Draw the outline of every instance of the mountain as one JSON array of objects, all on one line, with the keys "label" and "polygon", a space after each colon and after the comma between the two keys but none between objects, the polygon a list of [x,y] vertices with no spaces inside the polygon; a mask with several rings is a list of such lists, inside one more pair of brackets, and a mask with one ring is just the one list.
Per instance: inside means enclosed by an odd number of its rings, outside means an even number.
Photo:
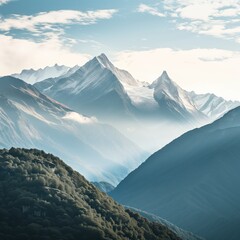
[{"label": "mountain", "polygon": [[[139,117],[139,113],[148,113],[147,117],[151,117],[155,115],[176,121],[181,120],[188,121],[191,119],[205,120],[207,118],[216,118],[222,115],[231,109],[237,106],[238,102],[227,101],[212,94],[197,94],[193,92],[189,92],[184,90],[173,81],[168,75],[165,70],[160,77],[151,84],[135,80],[131,74],[124,70],[119,69],[112,64],[104,53],[99,56],[94,58],[81,67],[75,67],[67,72],[69,73],[54,79],[47,79],[44,81],[36,83],[35,86],[44,93],[75,109],[90,115],[95,114],[96,116],[100,115],[109,114],[109,109],[106,104],[112,104],[111,110],[115,107],[122,107],[128,113]],[[110,103],[106,101],[104,106],[102,106],[101,112],[96,110],[92,111],[92,108],[96,108],[96,104],[104,100],[107,99]],[[114,116],[107,116],[108,118]],[[115,112],[110,114],[114,115]]]},{"label": "mountain", "polygon": [[197,94],[194,92],[189,92],[189,95],[192,100],[193,101],[195,106],[202,112],[211,119],[217,119],[221,117],[226,113],[232,109],[233,109],[239,106],[240,104],[238,101],[227,101],[224,99],[213,94]]},{"label": "mountain", "polygon": [[71,107],[71,108],[88,115],[93,115],[101,119],[128,117],[132,114],[131,110],[133,107],[130,100],[118,78],[127,83],[134,84],[134,79],[128,74],[123,71],[114,68],[114,67],[106,57],[105,55],[101,55],[96,57],[74,72],[71,76],[65,77],[50,81],[48,79],[42,82],[35,84],[35,87],[39,89],[43,93]]},{"label": "mountain", "polygon": [[17,74],[13,74],[12,76],[19,79],[23,80],[28,83],[33,84],[40,81],[50,78],[56,78],[66,74],[70,69],[71,68],[62,65],[62,66],[55,64],[54,66],[50,67],[48,66],[42,69],[43,68],[41,68],[37,70],[29,69],[31,70],[23,70],[21,73]]},{"label": "mountain", "polygon": [[240,103],[228,101],[210,94],[200,95],[190,92],[185,91],[172,80],[165,71],[160,77],[151,84],[139,81],[133,78],[131,74],[124,70],[119,69],[112,64],[105,54],[101,55],[92,59],[83,66],[73,70],[73,73],[57,78],[52,78],[39,82],[34,85],[39,91],[81,113],[90,116],[95,116],[102,121],[112,125],[142,148],[148,151],[155,151],[168,143],[185,132],[194,128],[199,127],[214,120],[233,108],[240,105]]},{"label": "mountain", "polygon": [[195,105],[190,96],[188,92],[184,90],[171,80],[166,71],[164,71],[162,75],[150,85],[150,88],[154,89],[153,95],[161,110],[164,113],[168,116],[172,116],[174,119],[178,119],[183,121],[189,119],[194,118],[198,121],[202,121],[206,117],[203,112],[199,111],[199,110]]},{"label": "mountain", "polygon": [[134,212],[125,209],[84,179],[85,178],[73,170],[58,158],[38,150],[16,149],[12,148],[9,150],[0,150],[0,211],[1,215],[0,222],[0,237],[5,240],[32,239],[52,239],[73,240],[78,239],[87,240],[91,239],[104,240],[140,240],[181,240],[173,232],[163,225],[158,223],[152,223]]},{"label": "mountain", "polygon": [[89,115],[94,115],[105,120],[110,118],[123,117],[142,117],[142,118],[158,116],[158,118],[164,118],[176,121],[179,120],[189,120],[199,113],[204,119],[204,115],[195,108],[188,98],[187,93],[175,84],[168,76],[166,72],[151,85],[135,80],[128,71],[121,70],[115,67],[103,53],[101,55],[92,59],[72,74],[71,76],[65,77],[64,76],[54,80],[45,80],[34,85],[45,94],[79,111]]},{"label": "mountain", "polygon": [[137,169],[127,176],[113,191],[111,195],[119,202],[158,215],[182,228],[212,240],[236,240],[240,238],[239,221],[240,223],[240,190],[239,186],[240,178],[239,172],[240,166],[240,107],[238,107],[210,125],[191,131],[178,138],[153,155]]},{"label": "mountain", "polygon": [[38,148],[55,154],[66,159],[67,163],[71,165],[74,169],[79,170],[85,177],[91,181],[104,181],[109,183],[115,185],[144,160],[145,153],[141,149],[111,126],[100,123],[96,118],[90,118],[75,112],[63,105],[42,94],[34,87],[18,79],[11,77],[0,78],[0,147],[9,148],[13,146],[15,147]]}]

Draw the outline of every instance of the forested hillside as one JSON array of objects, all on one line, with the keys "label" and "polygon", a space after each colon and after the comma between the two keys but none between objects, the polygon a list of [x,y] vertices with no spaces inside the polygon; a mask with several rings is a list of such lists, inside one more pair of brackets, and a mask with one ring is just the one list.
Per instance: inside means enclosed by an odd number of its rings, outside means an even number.
[{"label": "forested hillside", "polygon": [[125,209],[84,179],[85,178],[65,164],[58,158],[38,150],[13,149],[13,148],[9,150],[0,150],[0,239],[8,240],[17,239],[31,240],[38,239],[55,239],[70,240],[79,239],[83,240],[98,239],[120,240],[129,239],[136,240],[179,239],[175,234],[162,225],[155,223],[151,223],[137,214]]}]

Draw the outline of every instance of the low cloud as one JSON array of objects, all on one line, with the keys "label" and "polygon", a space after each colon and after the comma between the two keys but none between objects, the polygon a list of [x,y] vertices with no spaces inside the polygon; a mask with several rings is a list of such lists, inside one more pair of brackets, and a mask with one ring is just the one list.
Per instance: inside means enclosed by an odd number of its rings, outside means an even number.
[{"label": "low cloud", "polygon": [[52,65],[56,63],[62,65],[73,66],[77,64],[82,65],[92,57],[87,54],[74,52],[69,48],[61,41],[57,38],[52,38],[38,43],[31,40],[15,39],[10,36],[0,35],[0,60],[1,64],[0,71],[0,76],[2,76],[14,73],[19,72],[23,69],[27,69],[32,68],[36,69]]}]

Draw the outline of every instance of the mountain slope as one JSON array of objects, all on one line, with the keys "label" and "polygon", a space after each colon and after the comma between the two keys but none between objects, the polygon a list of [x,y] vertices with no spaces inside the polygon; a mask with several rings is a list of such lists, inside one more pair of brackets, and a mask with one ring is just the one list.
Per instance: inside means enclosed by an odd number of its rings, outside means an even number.
[{"label": "mountain slope", "polygon": [[240,163],[240,108],[236,108],[217,121],[200,129],[196,129],[185,134],[154,154],[145,162],[118,185],[116,189],[112,192],[112,196],[121,203],[156,214],[185,229],[211,240],[229,239],[236,240],[240,238],[240,231],[238,226],[240,221],[240,190],[239,185],[240,179],[239,175]]},{"label": "mountain slope", "polygon": [[143,151],[112,127],[108,125],[99,123],[96,119],[90,118],[79,114],[40,93],[36,88],[18,79],[11,77],[0,78],[0,146],[9,148],[13,146],[18,147],[33,147],[43,149],[65,158],[70,165],[81,172],[87,178],[92,181],[105,181],[115,185],[122,179],[132,170],[140,164],[143,159]]},{"label": "mountain slope", "polygon": [[139,215],[130,211],[119,205],[110,198],[106,194],[102,193],[89,183],[78,173],[73,170],[59,159],[50,154],[45,154],[43,151],[35,150],[16,149],[12,148],[9,150],[0,150],[0,211],[1,215],[0,222],[0,237],[5,240],[16,239],[54,239],[73,240],[77,239],[120,240],[130,239],[135,240],[181,240],[176,235],[161,224],[151,223]]},{"label": "mountain slope", "polygon": [[69,67],[64,66],[60,66],[56,64],[57,65],[55,65],[51,67],[46,67],[43,69],[41,68],[37,70],[29,69],[31,70],[23,70],[21,73],[17,74],[13,74],[12,76],[19,79],[23,80],[28,83],[33,84],[40,81],[50,78],[54,78],[59,77],[66,74],[70,69]]}]

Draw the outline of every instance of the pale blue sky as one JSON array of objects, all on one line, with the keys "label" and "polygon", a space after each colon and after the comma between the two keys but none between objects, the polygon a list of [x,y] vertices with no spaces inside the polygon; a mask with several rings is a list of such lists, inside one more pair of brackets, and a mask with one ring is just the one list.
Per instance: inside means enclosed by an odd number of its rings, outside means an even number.
[{"label": "pale blue sky", "polygon": [[[235,88],[240,86],[235,74],[240,74],[237,65],[240,59],[240,0],[197,0],[193,1],[187,0],[98,0],[93,1],[85,0],[0,0],[0,63],[0,75],[19,71],[23,68],[36,68],[57,63],[72,66],[76,64],[81,65],[90,58],[103,52],[107,54],[114,63],[130,71],[134,76],[143,80],[151,81],[159,75],[163,69],[168,70],[175,80],[185,88],[203,92],[208,90],[223,95],[227,98],[240,99],[235,91],[226,92],[227,78]],[[208,77],[209,88],[206,88],[206,82],[201,82]],[[143,57],[147,62],[137,60]],[[220,86],[216,87],[216,79]],[[220,73],[215,72],[221,67]]]},{"label": "pale blue sky", "polygon": [[[99,54],[103,48],[109,52],[129,49],[132,50],[157,48],[162,47],[166,47],[186,49],[199,48],[222,48],[230,50],[240,50],[240,44],[236,42],[236,38],[240,36],[239,32],[229,40],[229,37],[217,37],[210,35],[206,35],[184,30],[178,30],[175,22],[180,23],[185,22],[182,18],[170,16],[170,12],[164,9],[164,1],[148,0],[149,1],[139,0],[102,0],[100,1],[78,0],[14,0],[7,4],[3,4],[0,9],[1,19],[10,18],[12,14],[27,15],[35,15],[41,12],[46,12],[64,10],[75,10],[83,12],[88,11],[95,11],[105,9],[115,9],[119,12],[113,14],[112,19],[99,21],[95,24],[84,26],[72,23],[60,26],[65,30],[64,36],[69,37],[74,39],[91,40],[98,42],[102,45],[100,50],[89,44],[75,44],[74,48],[80,50],[84,49],[85,52],[95,55]],[[1,33],[17,37],[30,38],[34,39],[30,32],[25,29],[21,31],[12,28],[10,32],[1,31]],[[138,10],[141,3],[156,9],[160,12],[167,15],[164,17],[155,16],[147,12],[139,12]],[[220,19],[224,19],[227,17],[221,17]]]}]

